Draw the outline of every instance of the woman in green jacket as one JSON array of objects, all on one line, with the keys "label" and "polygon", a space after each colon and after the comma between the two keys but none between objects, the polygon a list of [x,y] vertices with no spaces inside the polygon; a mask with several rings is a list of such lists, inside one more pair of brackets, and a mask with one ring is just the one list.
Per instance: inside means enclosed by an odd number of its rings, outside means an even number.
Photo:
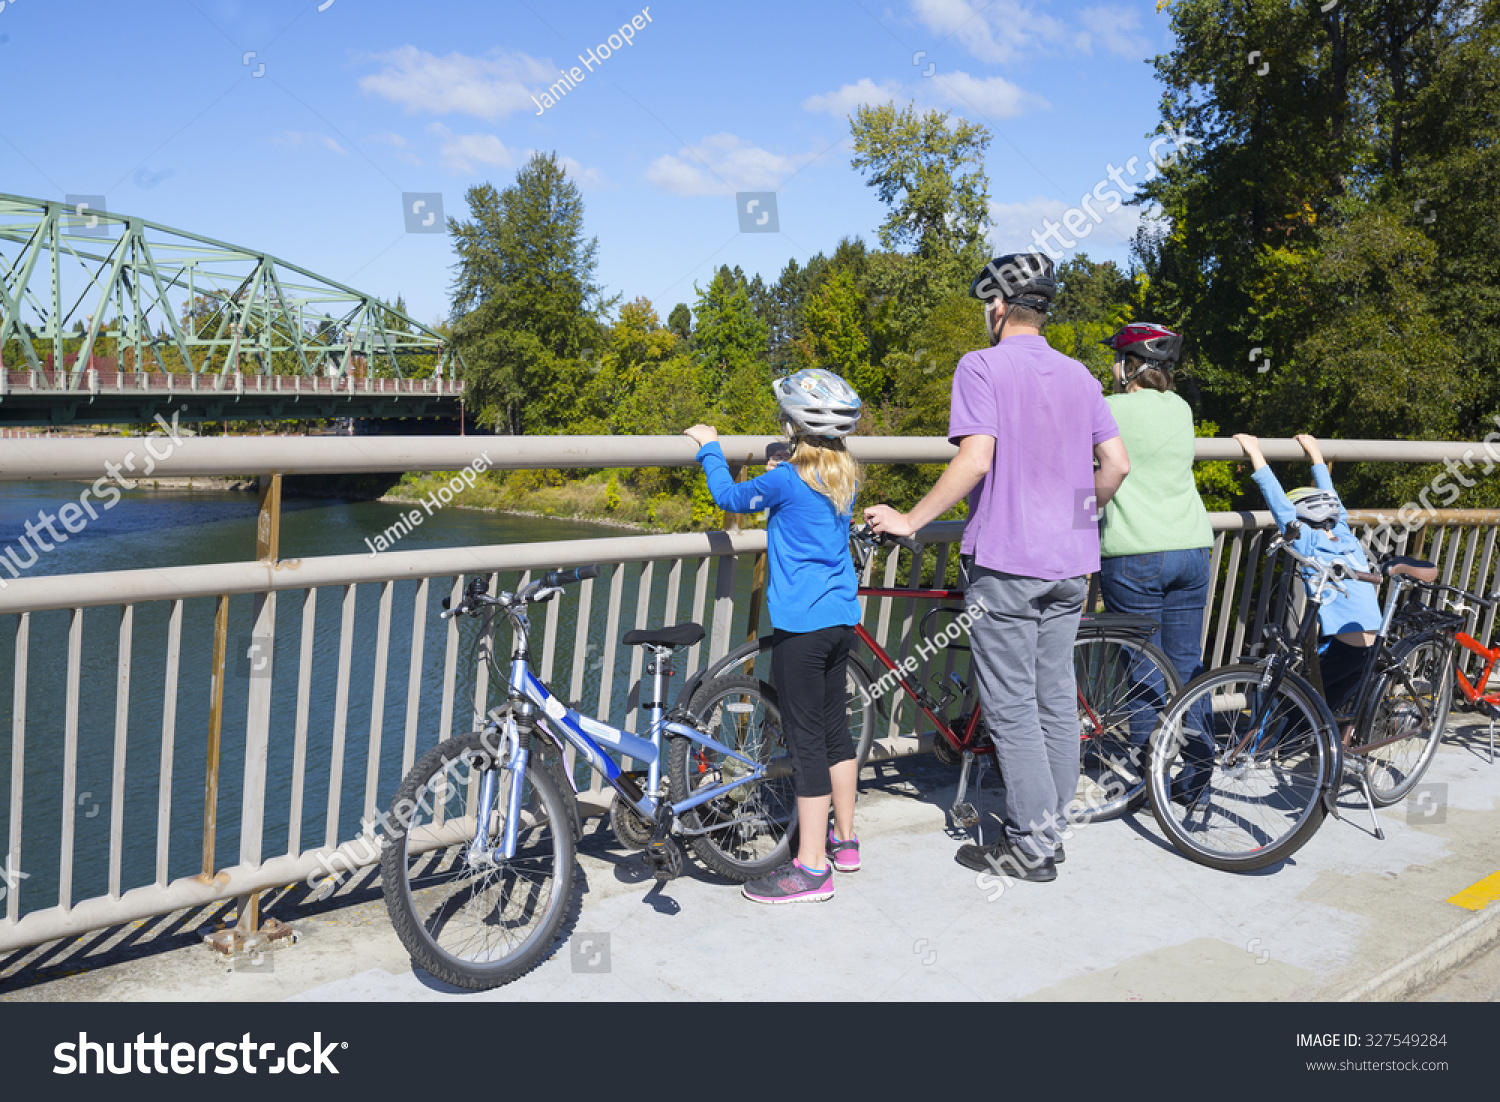
[{"label": "woman in green jacket", "polygon": [[[1130,458],[1131,472],[1101,517],[1101,589],[1107,611],[1149,616],[1162,626],[1156,641],[1184,683],[1202,671],[1202,625],[1209,588],[1210,524],[1193,477],[1195,427],[1189,405],[1174,392],[1173,369],[1181,348],[1182,336],[1154,323],[1131,323],[1104,343],[1117,354],[1113,370],[1117,392],[1107,398]],[[1174,786],[1174,797],[1194,803],[1207,779],[1207,771],[1197,767],[1202,755],[1188,753],[1188,767]],[[1149,699],[1160,687],[1146,686],[1132,729],[1132,745],[1143,751],[1154,724],[1155,709]]]}]

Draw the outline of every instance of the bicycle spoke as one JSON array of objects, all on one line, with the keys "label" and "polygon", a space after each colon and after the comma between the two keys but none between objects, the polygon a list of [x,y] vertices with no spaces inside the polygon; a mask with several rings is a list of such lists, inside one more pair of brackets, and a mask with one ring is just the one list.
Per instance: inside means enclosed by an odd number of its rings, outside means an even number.
[{"label": "bicycle spoke", "polygon": [[[1160,819],[1167,815],[1198,854],[1228,861],[1246,859],[1292,838],[1317,810],[1331,763],[1325,748],[1328,736],[1314,707],[1283,684],[1274,695],[1263,692],[1258,672],[1221,677],[1179,699],[1163,732],[1167,775],[1153,780],[1153,805]],[[1190,808],[1178,800],[1198,796]]]}]

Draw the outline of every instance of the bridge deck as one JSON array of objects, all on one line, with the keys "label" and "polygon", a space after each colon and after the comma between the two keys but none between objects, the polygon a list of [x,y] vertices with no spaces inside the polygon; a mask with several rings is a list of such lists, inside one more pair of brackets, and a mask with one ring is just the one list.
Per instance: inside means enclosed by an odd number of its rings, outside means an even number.
[{"label": "bridge deck", "polygon": [[0,427],[151,421],[156,414],[176,412],[180,421],[224,420],[323,419],[339,417],[406,417],[455,413],[465,384],[439,377],[426,379],[331,377],[250,374],[138,373],[89,369],[85,371],[0,371]]},{"label": "bridge deck", "polygon": [[[512,985],[478,996],[457,992],[413,970],[386,917],[374,869],[322,904],[308,905],[304,885],[267,896],[267,913],[293,922],[300,943],[230,967],[198,940],[214,923],[182,915],[0,957],[0,1001],[109,1000],[666,1000],[682,999],[1215,1001],[1332,1000],[1395,968],[1374,998],[1402,998],[1456,963],[1429,950],[1480,917],[1485,938],[1500,934],[1500,902],[1475,915],[1449,898],[1495,871],[1499,766],[1487,765],[1485,724],[1457,714],[1426,779],[1440,800],[1381,810],[1385,842],[1370,835],[1368,813],[1345,792],[1340,812],[1290,861],[1256,875],[1233,876],[1190,863],[1166,844],[1149,815],[1078,828],[1056,883],[1008,885],[957,866],[942,809],[952,803],[956,771],[926,755],[866,768],[858,817],[865,870],[838,878],[835,899],[821,905],[757,907],[691,862],[686,875],[658,890],[635,856],[615,843],[602,819],[585,824],[577,920],[543,965]],[[992,838],[1003,798],[987,783],[978,802]],[[599,947],[608,938],[607,955],[574,957],[586,937]],[[1453,950],[1472,953],[1483,946],[1471,932]],[[148,943],[154,929],[168,945]]]}]

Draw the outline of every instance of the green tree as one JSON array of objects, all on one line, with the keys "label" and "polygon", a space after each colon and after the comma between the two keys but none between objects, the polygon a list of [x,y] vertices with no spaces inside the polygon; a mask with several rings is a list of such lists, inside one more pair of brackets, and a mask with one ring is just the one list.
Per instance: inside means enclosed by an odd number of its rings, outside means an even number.
[{"label": "green tree", "polygon": [[1107,389],[1112,383],[1111,368],[1114,361],[1114,354],[1101,343],[1135,317],[1140,286],[1112,262],[1095,263],[1082,253],[1058,265],[1057,274],[1059,288],[1044,335],[1052,347],[1085,364]]},{"label": "green tree", "polygon": [[776,405],[770,389],[772,377],[768,359],[768,327],[756,314],[745,282],[722,268],[706,289],[700,290],[696,308],[695,351],[700,367],[699,392],[716,415],[721,430],[738,433],[764,433],[777,431]]},{"label": "green tree", "polygon": [[889,104],[858,107],[851,119],[855,168],[863,173],[889,211],[878,232],[881,248],[893,252],[906,251],[909,262],[883,272],[892,282],[882,290],[895,296],[895,329],[906,334],[915,333],[927,311],[952,292],[967,288],[972,276],[989,259],[985,233],[988,216],[988,180],[982,162],[991,137],[987,128],[958,118],[951,126],[948,113],[932,110],[920,114],[910,105],[899,110]]},{"label": "green tree", "polygon": [[817,293],[807,302],[804,312],[806,360],[842,376],[863,396],[870,398],[878,397],[883,388],[883,376],[870,362],[870,340],[865,330],[864,301],[855,286],[853,273],[848,268],[836,268]]},{"label": "green tree", "polygon": [[584,237],[584,202],[556,154],[535,153],[521,169],[514,184],[500,192],[487,183],[471,187],[466,194],[471,221],[448,220],[458,257],[453,303],[455,337],[466,364],[470,401],[481,410],[481,419],[510,434],[565,431],[578,414],[578,402],[592,372],[581,356],[601,343],[601,321],[615,300],[607,300],[595,279],[597,239]]}]

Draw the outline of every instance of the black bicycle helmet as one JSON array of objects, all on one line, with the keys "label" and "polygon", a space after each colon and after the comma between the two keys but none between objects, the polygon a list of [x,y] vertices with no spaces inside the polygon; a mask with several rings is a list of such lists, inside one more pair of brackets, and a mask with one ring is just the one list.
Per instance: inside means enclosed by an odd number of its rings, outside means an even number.
[{"label": "black bicycle helmet", "polygon": [[976,275],[971,285],[971,296],[985,302],[997,298],[1022,308],[1046,312],[1057,292],[1054,265],[1050,257],[1038,252],[1023,252],[996,257]]}]

